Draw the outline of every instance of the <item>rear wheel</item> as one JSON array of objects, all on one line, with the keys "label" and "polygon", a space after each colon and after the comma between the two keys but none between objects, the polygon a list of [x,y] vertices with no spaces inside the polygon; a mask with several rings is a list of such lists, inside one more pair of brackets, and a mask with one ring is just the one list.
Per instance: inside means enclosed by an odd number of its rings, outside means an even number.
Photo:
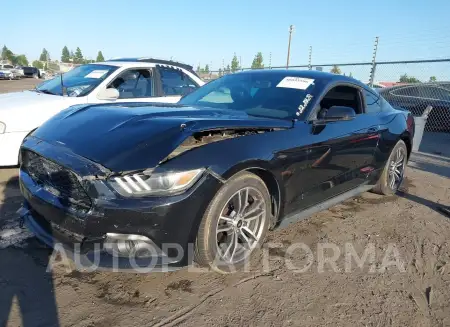
[{"label": "rear wheel", "polygon": [[390,195],[395,194],[401,185],[403,181],[405,171],[407,162],[407,158],[408,154],[406,145],[403,140],[399,140],[392,151],[387,161],[383,171],[375,187],[374,186],[373,192],[384,195]]},{"label": "rear wheel", "polygon": [[195,260],[199,265],[209,267],[222,273],[228,273],[241,268],[250,257],[254,249],[263,243],[269,227],[270,211],[270,195],[264,182],[256,175],[246,172],[241,172],[230,178],[213,199],[205,213],[198,232],[195,248]]}]

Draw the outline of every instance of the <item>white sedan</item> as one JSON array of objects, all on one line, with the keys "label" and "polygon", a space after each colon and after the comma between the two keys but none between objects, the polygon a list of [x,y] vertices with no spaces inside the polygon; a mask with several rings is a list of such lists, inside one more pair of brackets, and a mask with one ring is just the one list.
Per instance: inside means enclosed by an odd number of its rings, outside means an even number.
[{"label": "white sedan", "polygon": [[20,146],[25,137],[47,120],[60,111],[72,105],[83,104],[109,103],[118,101],[123,102],[156,102],[177,103],[183,95],[191,92],[205,83],[196,75],[191,66],[171,61],[146,58],[131,58],[129,59],[120,59],[80,66],[60,76],[42,83],[33,90],[12,93],[0,94],[0,166],[14,166],[18,164]]}]

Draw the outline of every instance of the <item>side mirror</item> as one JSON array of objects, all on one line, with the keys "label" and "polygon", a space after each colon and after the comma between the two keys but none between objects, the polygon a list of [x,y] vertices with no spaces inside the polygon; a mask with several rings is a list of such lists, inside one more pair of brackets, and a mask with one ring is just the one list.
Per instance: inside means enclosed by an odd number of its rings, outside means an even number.
[{"label": "side mirror", "polygon": [[113,101],[118,99],[120,95],[118,90],[114,88],[106,88],[108,89],[103,89],[98,92],[97,97],[100,100]]},{"label": "side mirror", "polygon": [[323,118],[324,121],[342,121],[351,120],[355,118],[356,117],[356,113],[354,109],[350,107],[342,106],[333,106],[328,109]]}]

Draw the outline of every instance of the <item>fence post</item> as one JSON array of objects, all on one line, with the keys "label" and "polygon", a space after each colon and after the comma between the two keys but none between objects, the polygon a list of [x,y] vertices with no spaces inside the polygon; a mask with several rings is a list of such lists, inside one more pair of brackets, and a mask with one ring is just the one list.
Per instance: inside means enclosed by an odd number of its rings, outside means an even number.
[{"label": "fence post", "polygon": [[373,83],[375,79],[375,76],[377,64],[378,63],[374,62],[372,63],[372,67],[371,69],[369,83],[370,87],[373,87]]},{"label": "fence post", "polygon": [[372,70],[371,68],[369,83],[370,87],[373,87],[373,83],[375,74],[376,64],[376,57],[378,45],[379,38],[378,35],[375,39],[374,49],[372,61]]}]

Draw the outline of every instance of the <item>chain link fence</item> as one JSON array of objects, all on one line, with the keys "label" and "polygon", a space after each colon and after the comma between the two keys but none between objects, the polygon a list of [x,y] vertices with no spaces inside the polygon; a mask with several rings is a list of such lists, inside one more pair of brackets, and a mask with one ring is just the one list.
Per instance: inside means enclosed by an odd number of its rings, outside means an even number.
[{"label": "chain link fence", "polygon": [[[416,116],[420,116],[428,105],[434,107],[425,126],[425,131],[450,133],[450,59],[438,59],[436,60],[402,61],[354,63],[347,63],[315,65],[302,65],[290,66],[289,69],[309,69],[340,74],[352,77],[366,84],[370,85],[395,107],[409,110]],[[205,81],[213,80],[232,72],[223,69],[200,74]],[[283,69],[287,67],[266,67],[263,69]],[[252,70],[250,68],[243,68],[236,71]]]},{"label": "chain link fence", "polygon": [[378,85],[383,87],[377,89],[380,93],[391,105],[409,110],[416,116],[421,116],[428,104],[433,107],[425,127],[425,131],[432,132],[443,132],[450,133],[450,60],[437,60],[435,61],[382,62],[379,62],[375,65],[374,78]]}]

